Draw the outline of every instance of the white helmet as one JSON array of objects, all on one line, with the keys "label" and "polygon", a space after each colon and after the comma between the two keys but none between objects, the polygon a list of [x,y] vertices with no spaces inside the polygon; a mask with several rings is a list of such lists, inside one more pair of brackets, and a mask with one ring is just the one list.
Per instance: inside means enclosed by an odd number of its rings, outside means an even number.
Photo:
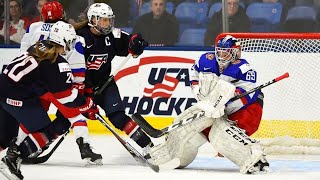
[{"label": "white helmet", "polygon": [[[113,13],[112,8],[108,5],[104,3],[93,3],[89,8],[87,14],[89,23],[87,24],[92,27],[93,27],[99,32],[102,34],[106,35],[110,33],[112,31],[114,24],[114,20],[115,16]],[[110,24],[109,27],[104,27],[98,26],[98,22],[100,19],[101,18],[107,18],[110,20]],[[96,23],[93,23],[93,18],[96,18]]]},{"label": "white helmet", "polygon": [[60,45],[63,46],[66,52],[73,50],[75,45],[76,38],[77,36],[74,27],[70,24],[66,23],[62,21],[59,21],[54,24],[53,25],[50,30],[48,40],[55,43]]}]

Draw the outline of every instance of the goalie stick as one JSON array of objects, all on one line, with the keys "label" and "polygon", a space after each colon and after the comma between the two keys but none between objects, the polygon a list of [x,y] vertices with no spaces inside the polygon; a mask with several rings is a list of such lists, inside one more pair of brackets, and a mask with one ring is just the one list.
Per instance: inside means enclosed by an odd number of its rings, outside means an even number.
[{"label": "goalie stick", "polygon": [[43,156],[39,157],[40,156],[36,157],[28,158],[24,158],[22,161],[23,164],[38,164],[46,162],[52,155],[59,146],[62,143],[66,136],[69,132],[68,130],[66,133],[61,136],[59,140],[54,146],[51,150],[50,152]]},{"label": "goalie stick", "polygon": [[[158,138],[166,134],[174,129],[185,125],[193,121],[195,117],[200,117],[204,115],[204,111],[200,111],[199,113],[192,117],[187,119],[185,119],[175,124],[173,124],[160,130],[153,127],[138,113],[133,114],[132,117],[133,120],[149,135],[154,138]],[[244,93],[240,94],[237,95],[230,99],[230,102],[232,102],[245,96],[263,88],[268,86],[285,78],[289,77],[289,73],[286,73],[282,75],[259,86],[256,87]]]},{"label": "goalie stick", "polygon": [[145,158],[130,144],[117,133],[106,121],[100,114],[95,114],[95,116],[107,129],[111,131],[111,132],[119,141],[133,157],[136,161],[144,164],[151,168],[153,171],[158,172],[159,172],[159,166],[152,164]]},{"label": "goalie stick", "polygon": [[128,61],[132,56],[130,53],[122,62],[112,74],[112,76],[111,74],[105,82],[104,82],[102,86],[99,85],[93,88],[94,96],[99,95],[100,95],[109,84],[114,78],[114,77],[120,70]]}]

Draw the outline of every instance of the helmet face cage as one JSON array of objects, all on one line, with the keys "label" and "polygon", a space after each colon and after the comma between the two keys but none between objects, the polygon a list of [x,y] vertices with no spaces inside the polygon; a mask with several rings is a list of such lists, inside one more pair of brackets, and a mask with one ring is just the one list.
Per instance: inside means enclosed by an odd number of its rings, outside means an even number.
[{"label": "helmet face cage", "polygon": [[[102,34],[106,35],[110,33],[112,30],[114,26],[115,16],[110,6],[104,3],[95,3],[91,5],[87,13],[89,23],[87,24],[90,26],[95,28],[96,30]],[[109,26],[107,27],[103,27],[99,25],[99,20],[100,22],[101,18],[105,18],[109,19]],[[95,18],[95,24],[94,21],[93,21]]]},{"label": "helmet face cage", "polygon": [[48,39],[50,41],[60,45],[63,46],[66,53],[74,49],[77,36],[75,30],[72,25],[61,21],[56,22],[51,28]]},{"label": "helmet face cage", "polygon": [[219,40],[215,48],[215,52],[219,65],[227,66],[229,63],[234,61],[239,58],[240,54],[240,43],[237,39],[229,35]]},{"label": "helmet face cage", "polygon": [[62,6],[59,2],[55,1],[51,2],[48,2],[43,5],[41,13],[43,20],[46,21],[50,20],[52,21],[56,21],[60,19],[63,19],[64,15],[64,11]]}]

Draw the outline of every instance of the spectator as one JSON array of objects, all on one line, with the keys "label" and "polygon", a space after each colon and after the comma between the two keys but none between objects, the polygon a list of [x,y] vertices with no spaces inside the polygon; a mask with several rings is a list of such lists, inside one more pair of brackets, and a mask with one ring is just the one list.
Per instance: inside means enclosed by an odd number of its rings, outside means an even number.
[{"label": "spectator", "polygon": [[[66,19],[67,19],[69,23],[73,24],[78,21],[81,21],[82,16],[85,11],[85,12],[89,5],[88,2],[88,0],[78,0],[74,1],[68,0],[60,0],[60,1],[64,8],[66,12]],[[85,20],[87,17],[85,13],[85,15]],[[79,17],[80,15],[81,17]]]},{"label": "spectator", "polygon": [[127,27],[128,25],[130,14],[130,4],[129,0],[113,0],[108,4],[113,10],[115,15],[116,14],[117,16],[115,18],[115,27]]},{"label": "spectator", "polygon": [[[239,0],[227,0],[228,6],[227,12],[228,14],[229,28],[229,32],[249,32],[250,28],[250,22],[249,18],[246,14],[244,9],[241,7],[239,7]],[[215,40],[218,34],[222,33],[222,24],[223,26],[222,19],[222,10],[218,11],[220,12],[215,13],[211,19],[209,21],[207,29],[206,28],[204,43],[206,46],[210,46],[214,45]]]},{"label": "spectator", "polygon": [[20,0],[22,8],[22,14],[23,12],[22,16],[29,17],[27,18],[31,19],[37,15],[37,4],[38,0]]},{"label": "spectator", "polygon": [[38,11],[37,13],[39,13],[32,19],[32,23],[35,22],[37,22],[42,21],[41,17],[41,13],[43,5],[47,2],[49,1],[47,0],[38,0],[37,2],[37,6],[36,7]]},{"label": "spectator", "polygon": [[[20,43],[22,38],[30,24],[30,20],[29,19],[25,17],[21,17],[22,13],[22,9],[21,5],[18,0],[10,0],[9,4],[10,10],[9,9],[10,19],[10,27],[9,31],[10,39],[11,40],[15,42]],[[0,35],[4,35],[4,21],[1,21],[0,26]]]},{"label": "spectator", "polygon": [[151,45],[163,46],[164,45],[174,45],[178,41],[179,31],[179,25],[176,17],[170,14],[166,10],[166,0],[151,0],[151,12],[145,14],[138,18],[133,28],[133,34],[137,33],[141,33],[147,42]]}]

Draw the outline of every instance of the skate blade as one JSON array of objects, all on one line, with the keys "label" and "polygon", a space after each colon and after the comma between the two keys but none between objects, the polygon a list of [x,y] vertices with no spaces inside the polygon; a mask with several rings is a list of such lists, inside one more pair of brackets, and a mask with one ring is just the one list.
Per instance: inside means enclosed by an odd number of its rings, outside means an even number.
[{"label": "skate blade", "polygon": [[177,158],[175,158],[163,164],[159,165],[159,170],[160,172],[165,171],[172,170],[180,166],[180,160]]},{"label": "skate blade", "polygon": [[102,160],[103,159],[98,159],[94,161],[93,160],[92,162],[90,158],[86,158],[82,160],[85,162],[85,166],[88,167],[102,166],[103,165]]},{"label": "skate blade", "polygon": [[18,177],[13,174],[11,174],[11,173],[6,165],[0,165],[0,170],[1,174],[7,178],[7,179],[12,180],[20,180]]}]

